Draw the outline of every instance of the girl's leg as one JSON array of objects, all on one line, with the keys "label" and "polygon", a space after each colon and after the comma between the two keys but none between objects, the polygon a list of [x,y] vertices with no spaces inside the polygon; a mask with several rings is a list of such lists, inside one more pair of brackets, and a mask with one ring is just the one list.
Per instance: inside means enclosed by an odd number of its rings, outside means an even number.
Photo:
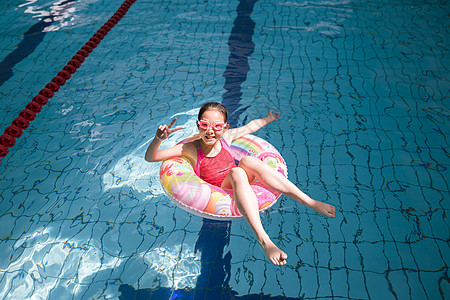
[{"label": "girl's leg", "polygon": [[239,166],[247,173],[250,178],[256,177],[263,184],[277,191],[294,199],[299,202],[312,208],[328,217],[335,218],[335,208],[331,205],[312,199],[286,178],[284,176],[268,165],[255,157],[245,156],[240,160]]},{"label": "girl's leg", "polygon": [[259,243],[260,244],[269,260],[276,265],[282,265],[286,264],[287,255],[282,251],[272,242],[262,226],[257,199],[253,191],[250,186],[248,176],[242,168],[236,167],[231,170],[221,187],[227,188],[232,187],[234,194],[234,200],[239,210],[255,234]]}]

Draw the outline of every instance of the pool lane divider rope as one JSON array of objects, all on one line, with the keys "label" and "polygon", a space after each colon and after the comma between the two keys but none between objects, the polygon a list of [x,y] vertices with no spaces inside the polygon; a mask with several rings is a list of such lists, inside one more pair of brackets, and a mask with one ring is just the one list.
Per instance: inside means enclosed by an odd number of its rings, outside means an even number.
[{"label": "pool lane divider rope", "polygon": [[123,17],[136,0],[125,0],[112,17],[107,21],[71,59],[54,78],[41,89],[26,106],[5,130],[3,135],[0,135],[0,157],[5,157],[9,152],[9,148],[13,147],[16,143],[16,139],[22,136],[24,130],[30,126],[30,122],[36,118],[38,113],[42,111],[43,106],[47,104],[49,99],[53,97],[55,93],[59,91],[60,87],[66,84],[66,83],[82,64],[89,55],[97,46],[108,33]]}]

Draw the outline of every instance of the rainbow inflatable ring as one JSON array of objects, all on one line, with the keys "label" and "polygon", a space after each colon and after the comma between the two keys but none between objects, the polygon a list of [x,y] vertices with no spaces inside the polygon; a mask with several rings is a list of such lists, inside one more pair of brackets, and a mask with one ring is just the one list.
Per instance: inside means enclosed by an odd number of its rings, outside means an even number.
[{"label": "rainbow inflatable ring", "polygon": [[[192,166],[186,158],[182,157],[177,157],[163,161],[160,170],[160,180],[167,196],[179,207],[193,214],[203,217],[216,220],[230,220],[242,217],[233,199],[233,190],[225,190],[207,183],[201,179],[195,174]],[[258,137],[251,135],[247,135],[232,142],[231,147],[235,160],[240,161],[243,156],[255,156],[275,169],[287,178],[287,167],[284,160],[276,149],[268,142]],[[281,194],[263,185],[259,181],[255,180],[251,186],[257,197],[260,212],[270,208],[277,200]],[[193,136],[179,143],[185,143],[200,138],[197,136]]]}]

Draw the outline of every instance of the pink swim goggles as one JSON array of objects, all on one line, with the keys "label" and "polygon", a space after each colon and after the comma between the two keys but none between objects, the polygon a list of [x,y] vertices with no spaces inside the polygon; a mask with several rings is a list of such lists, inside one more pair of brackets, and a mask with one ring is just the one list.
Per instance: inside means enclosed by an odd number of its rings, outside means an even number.
[{"label": "pink swim goggles", "polygon": [[215,131],[219,131],[223,130],[226,124],[225,122],[215,122],[212,124],[206,120],[199,120],[201,121],[197,121],[197,123],[202,130],[208,130],[211,128]]}]

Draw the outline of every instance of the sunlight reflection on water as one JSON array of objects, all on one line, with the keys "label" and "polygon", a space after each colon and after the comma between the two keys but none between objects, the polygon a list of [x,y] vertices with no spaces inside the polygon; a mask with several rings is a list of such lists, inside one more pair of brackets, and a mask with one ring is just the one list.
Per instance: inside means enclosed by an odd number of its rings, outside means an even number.
[{"label": "sunlight reflection on water", "polygon": [[[102,180],[105,192],[106,191],[126,186],[137,192],[144,193],[149,193],[148,197],[153,197],[164,193],[161,185],[159,181],[159,170],[161,163],[150,163],[144,160],[145,152],[153,137],[149,140],[145,140],[135,149],[127,155],[121,158],[103,175]],[[161,144],[161,150],[173,146],[184,138],[191,136],[197,133],[195,122],[197,118],[198,109],[194,109],[186,112],[178,113],[166,119],[169,123],[174,117],[178,117],[182,123],[178,122],[173,126],[182,126],[182,129],[174,133],[165,141]],[[156,127],[151,129],[156,131]]]}]

